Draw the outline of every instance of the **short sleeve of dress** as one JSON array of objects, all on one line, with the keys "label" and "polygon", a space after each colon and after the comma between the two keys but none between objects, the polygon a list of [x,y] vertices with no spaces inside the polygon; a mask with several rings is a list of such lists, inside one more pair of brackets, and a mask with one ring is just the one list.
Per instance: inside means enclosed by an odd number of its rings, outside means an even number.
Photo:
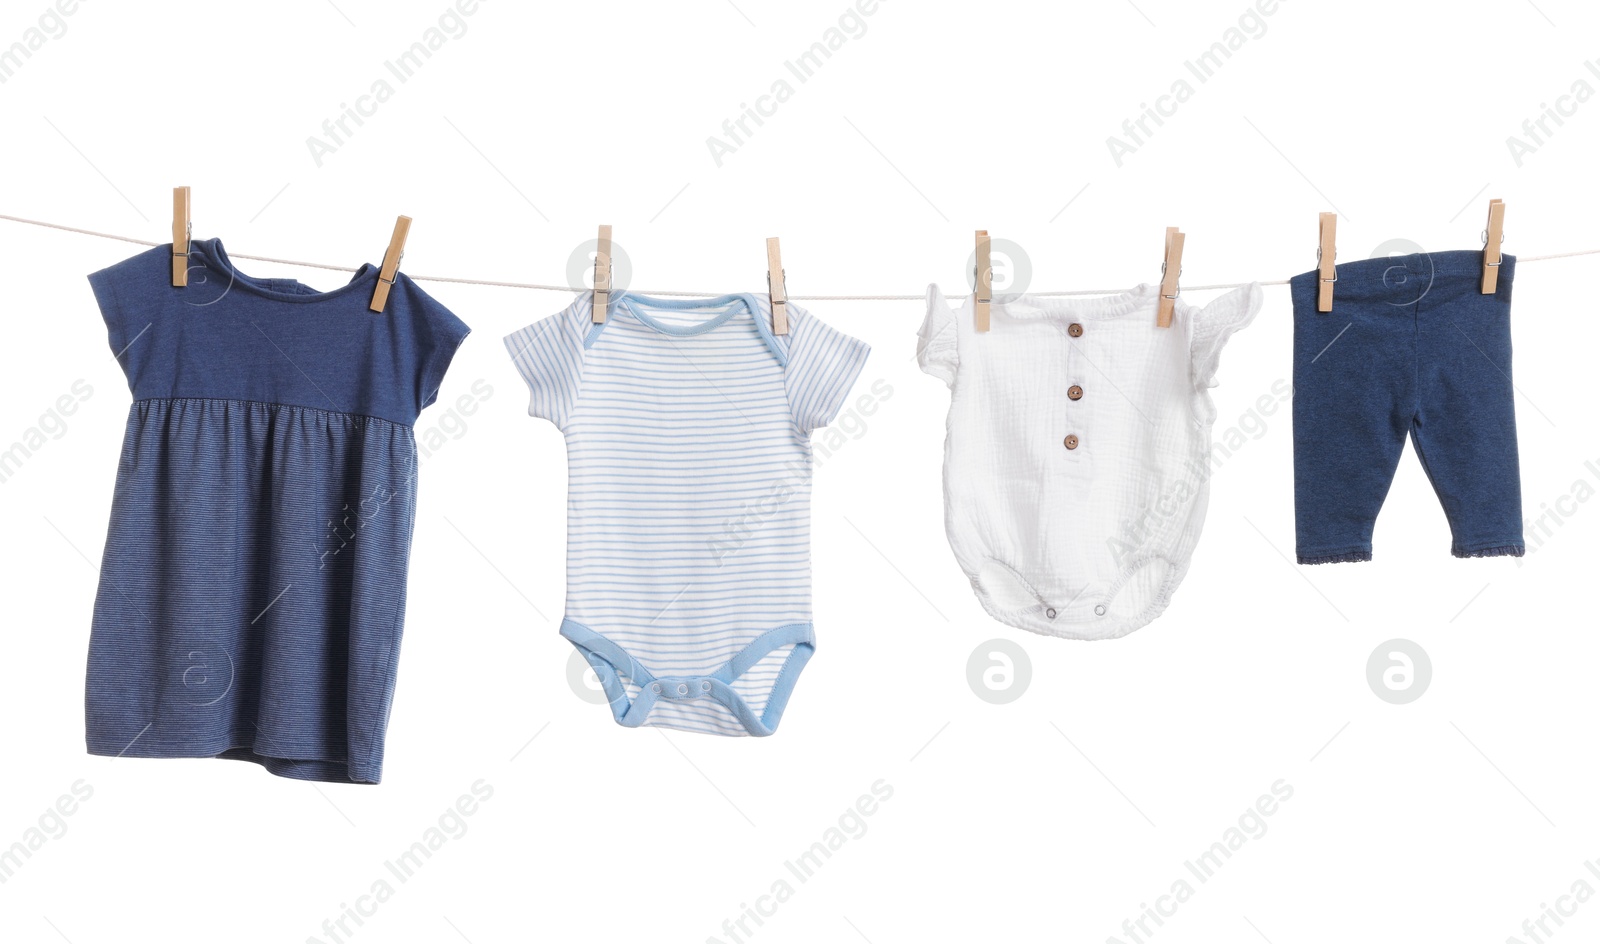
[{"label": "short sleeve of dress", "polygon": [[402,273],[401,278],[406,295],[415,314],[417,340],[422,367],[418,382],[419,410],[432,404],[436,399],[446,373],[457,351],[471,330],[465,323],[446,307],[418,287]]},{"label": "short sleeve of dress", "polygon": [[927,292],[925,319],[918,332],[917,360],[923,371],[944,381],[947,386],[953,386],[958,365],[957,325],[955,315],[936,285],[930,285]]},{"label": "short sleeve of dress", "polygon": [[529,414],[547,420],[564,429],[578,393],[584,356],[587,318],[579,318],[583,306],[575,302],[565,310],[529,325],[504,337],[504,343],[512,360],[529,391]]},{"label": "short sleeve of dress", "polygon": [[151,326],[156,317],[159,306],[138,304],[138,299],[144,299],[161,290],[158,274],[165,273],[170,279],[170,247],[159,247],[92,273],[88,279],[107,330],[109,346],[131,382],[137,374],[143,348],[134,348],[134,342]]},{"label": "short sleeve of dress", "polygon": [[791,304],[791,334],[787,350],[786,387],[794,421],[803,432],[809,433],[830,423],[838,413],[863,367],[871,348],[866,343],[842,333]]}]

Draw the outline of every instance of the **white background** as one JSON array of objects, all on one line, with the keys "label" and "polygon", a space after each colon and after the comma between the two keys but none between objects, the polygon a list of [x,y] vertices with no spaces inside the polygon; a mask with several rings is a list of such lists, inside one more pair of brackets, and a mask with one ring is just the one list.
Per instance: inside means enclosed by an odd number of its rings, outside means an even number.
[{"label": "white background", "polygon": [[[1255,433],[1215,474],[1209,521],[1190,574],[1164,617],[1122,641],[1088,644],[1031,636],[987,619],[955,565],[942,530],[940,469],[947,390],[912,361],[920,302],[814,302],[809,309],[874,346],[859,391],[883,379],[894,393],[817,472],[813,553],[818,648],[776,737],[755,741],[624,729],[568,686],[569,646],[556,635],[563,597],[565,459],[560,434],[533,418],[498,338],[566,304],[565,293],[424,283],[473,328],[419,434],[449,422],[460,436],[424,460],[400,675],[382,786],[315,785],[274,778],[248,763],[91,758],[83,752],[82,685],[91,609],[128,397],[84,276],[141,247],[0,221],[0,448],[20,439],[81,378],[94,392],[0,488],[0,849],[39,831],[50,838],[0,884],[0,938],[8,941],[709,941],[784,878],[794,893],[738,941],[1106,940],[1184,877],[1194,894],[1145,941],[1533,941],[1521,927],[1581,880],[1600,889],[1594,741],[1596,504],[1571,499],[1600,487],[1593,378],[1600,257],[1529,263],[1517,273],[1514,325],[1524,508],[1570,512],[1526,559],[1453,560],[1445,518],[1409,448],[1377,529],[1373,564],[1294,567],[1290,407],[1252,417],[1255,401],[1291,373],[1288,293],[1280,286],[1223,355],[1217,429]],[[565,284],[568,255],[608,221],[642,289],[763,290],[763,237],[780,234],[793,294],[918,294],[931,279],[959,297],[976,227],[1026,247],[1036,290],[1122,288],[1157,278],[1162,227],[1186,229],[1185,284],[1283,279],[1314,266],[1316,212],[1337,207],[1342,262],[1399,238],[1433,249],[1477,248],[1489,197],[1507,200],[1507,251],[1530,255],[1594,248],[1600,103],[1586,102],[1517,167],[1505,141],[1588,73],[1600,13],[1576,0],[1407,4],[1286,0],[1206,84],[1183,67],[1237,24],[1246,0],[954,4],[889,0],[803,85],[783,67],[839,22],[846,0],[517,5],[491,0],[319,168],[305,142],[437,22],[447,2],[84,3],[0,88],[0,212],[164,242],[172,185],[193,185],[196,237],[223,236],[232,251],[352,266],[379,258],[398,212],[416,217],[404,265],[411,274]],[[1396,707],[1368,689],[1367,657],[1394,637],[1413,639],[1431,655],[1433,682],[1417,701]],[[967,660],[993,638],[1019,642],[1031,660],[1031,685],[1010,705],[987,704],[968,687]],[[1207,883],[1184,869],[1280,779],[1294,794]],[[480,779],[494,793],[407,883],[384,869]],[[879,780],[894,791],[807,882],[785,869]],[[1118,168],[1105,140],[1182,77],[1194,95]],[[705,141],[780,77],[794,95],[718,167]],[[24,39],[47,0],[4,0],[0,45]],[[1600,903],[1546,928],[1574,942],[1600,934]],[[334,287],[339,273],[245,262],[246,271]],[[445,411],[479,379],[494,392],[460,428]],[[65,818],[45,814],[77,782],[93,794]],[[360,904],[363,924],[323,929]],[[393,895],[362,900],[384,878]]]}]

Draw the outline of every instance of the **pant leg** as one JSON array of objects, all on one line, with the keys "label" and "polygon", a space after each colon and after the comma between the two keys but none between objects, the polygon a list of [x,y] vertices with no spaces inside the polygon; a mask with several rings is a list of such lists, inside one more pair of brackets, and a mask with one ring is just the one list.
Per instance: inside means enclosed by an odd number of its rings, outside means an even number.
[{"label": "pant leg", "polygon": [[1418,361],[1419,411],[1411,436],[1445,512],[1452,531],[1452,552],[1456,557],[1521,556],[1524,552],[1520,478],[1511,365],[1510,302],[1515,260],[1505,256],[1495,295],[1482,295],[1479,289],[1480,253],[1461,253],[1460,276],[1438,285],[1418,306]]},{"label": "pant leg", "polygon": [[1294,385],[1293,408],[1295,497],[1297,560],[1302,564],[1371,560],[1373,526],[1389,489],[1411,424],[1415,399],[1415,366],[1414,295],[1385,281],[1382,267],[1359,265],[1340,268],[1333,312],[1316,311],[1316,272],[1295,277],[1290,283],[1294,314]]}]

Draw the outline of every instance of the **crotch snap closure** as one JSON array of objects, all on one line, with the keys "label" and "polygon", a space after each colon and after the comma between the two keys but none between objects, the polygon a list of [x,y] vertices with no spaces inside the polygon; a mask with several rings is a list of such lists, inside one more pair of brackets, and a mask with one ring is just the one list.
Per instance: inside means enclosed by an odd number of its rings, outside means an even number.
[{"label": "crotch snap closure", "polygon": [[683,678],[665,679],[652,684],[652,692],[670,700],[694,698],[712,691],[712,684],[709,678]]}]

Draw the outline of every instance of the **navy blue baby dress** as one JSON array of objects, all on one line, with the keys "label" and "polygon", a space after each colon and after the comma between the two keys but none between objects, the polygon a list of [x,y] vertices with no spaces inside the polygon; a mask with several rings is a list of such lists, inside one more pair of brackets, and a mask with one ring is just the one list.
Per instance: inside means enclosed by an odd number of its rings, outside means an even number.
[{"label": "navy blue baby dress", "polygon": [[88,276],[133,396],[118,471],[93,620],[86,687],[87,745],[91,754],[142,757],[215,757],[255,761],[275,775],[305,780],[378,783],[402,629],[415,497],[417,453],[412,424],[433,398],[468,326],[401,274],[382,314],[368,310],[379,271],[365,264],[344,287],[321,293],[292,279],[253,279],[235,269],[218,240],[192,241],[188,287],[171,286],[171,246],[155,248]]}]

